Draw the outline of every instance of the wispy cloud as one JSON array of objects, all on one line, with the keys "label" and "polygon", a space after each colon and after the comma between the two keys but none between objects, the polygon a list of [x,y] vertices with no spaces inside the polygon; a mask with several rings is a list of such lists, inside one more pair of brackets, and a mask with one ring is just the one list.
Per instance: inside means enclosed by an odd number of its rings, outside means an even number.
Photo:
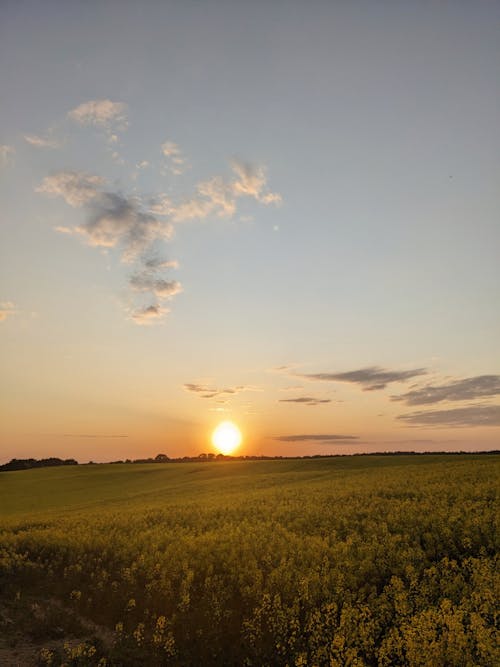
[{"label": "wispy cloud", "polygon": [[165,259],[161,257],[156,256],[152,256],[144,260],[144,266],[149,269],[164,269],[171,268],[175,269],[179,268],[179,262],[176,260],[171,260]]},{"label": "wispy cloud", "polygon": [[84,172],[67,170],[54,173],[44,178],[39,186],[34,191],[53,197],[62,197],[66,203],[73,207],[80,207],[88,203],[100,194],[100,189],[106,181],[102,177]]},{"label": "wispy cloud", "polygon": [[284,365],[280,365],[272,367],[268,369],[267,368],[267,372],[273,373],[286,374],[294,374],[294,369],[295,369],[297,365],[295,364],[286,364]]},{"label": "wispy cloud", "polygon": [[181,223],[193,220],[197,220],[201,221],[213,216],[221,218],[233,216],[236,210],[236,203],[227,185],[221,177],[215,177],[207,181],[200,182],[197,186],[197,195],[190,199],[169,206],[168,199],[164,199],[162,203],[165,212],[164,215],[169,215],[173,223]]},{"label": "wispy cloud", "polygon": [[300,397],[284,399],[279,399],[279,403],[291,403],[302,404],[306,405],[313,406],[321,404],[330,403],[332,399],[323,399],[307,396],[303,396],[305,397]]},{"label": "wispy cloud", "polygon": [[15,153],[15,149],[11,146],[7,145],[0,145],[0,167],[7,167],[12,163],[13,157]]},{"label": "wispy cloud", "polygon": [[162,320],[169,310],[161,305],[161,301],[170,299],[183,290],[179,281],[168,280],[162,273],[165,269],[174,267],[174,263],[153,252],[157,242],[170,239],[173,233],[173,228],[170,222],[160,220],[149,212],[142,209],[140,200],[136,197],[128,197],[120,193],[103,191],[104,179],[98,176],[82,172],[62,171],[45,178],[35,191],[50,196],[60,196],[71,206],[77,208],[83,207],[85,212],[85,221],[75,228],[60,226],[55,229],[62,233],[80,235],[89,246],[104,248],[119,248],[122,262],[135,264],[136,270],[130,279],[130,286],[134,292],[150,295],[150,302],[141,305],[132,312],[131,319],[138,324],[151,324]]},{"label": "wispy cloud", "polygon": [[182,287],[179,281],[173,280],[167,280],[156,277],[151,271],[147,270],[134,274],[130,279],[130,284],[133,289],[140,292],[150,292],[161,298],[171,298],[182,291]]},{"label": "wispy cloud", "polygon": [[466,407],[434,411],[419,411],[400,415],[396,418],[410,425],[426,427],[469,427],[492,426],[500,426],[500,406],[494,405],[472,405]]},{"label": "wispy cloud", "polygon": [[52,138],[48,137],[43,137],[36,135],[31,135],[27,134],[29,135],[24,135],[24,140],[29,144],[35,147],[40,148],[58,149],[60,146],[59,142]]},{"label": "wispy cloud", "polygon": [[232,168],[239,178],[232,180],[226,180],[219,175],[197,184],[195,197],[174,204],[170,197],[164,195],[152,201],[152,211],[159,215],[169,216],[173,223],[180,223],[195,220],[204,220],[212,216],[222,218],[230,218],[234,216],[237,210],[237,200],[241,197],[252,197],[264,205],[281,203],[281,196],[268,191],[265,173],[262,167],[253,167],[233,162]]},{"label": "wispy cloud", "polygon": [[267,177],[265,168],[261,166],[255,167],[253,165],[235,160],[232,163],[232,168],[237,177],[231,184],[232,193],[236,196],[249,196],[264,204],[280,204],[282,200],[281,194],[270,192],[267,188]]},{"label": "wispy cloud", "polygon": [[306,441],[317,442],[327,444],[334,441],[359,440],[358,436],[334,434],[296,434],[292,435],[277,436],[272,439],[283,442],[308,442]]},{"label": "wispy cloud", "polygon": [[216,398],[222,396],[236,395],[242,392],[257,391],[261,391],[260,388],[249,385],[238,385],[233,387],[219,388],[200,383],[185,383],[183,386],[185,390],[196,395],[200,398],[209,399]]},{"label": "wispy cloud", "polygon": [[93,439],[95,438],[104,439],[126,438],[130,436],[124,434],[113,434],[109,435],[97,434],[76,434],[66,433],[61,435],[61,437],[72,438],[76,438]]},{"label": "wispy cloud", "polygon": [[187,162],[180,148],[176,143],[166,140],[161,146],[162,154],[168,159],[170,171],[175,175],[180,175],[184,173],[188,167]]},{"label": "wispy cloud", "polygon": [[69,112],[68,117],[73,121],[82,126],[93,126],[110,131],[112,129],[124,131],[128,127],[127,110],[127,105],[121,102],[114,102],[108,99],[101,99],[99,100],[91,100],[83,103]]},{"label": "wispy cloud", "polygon": [[[161,321],[168,311],[163,302],[171,299],[182,291],[182,284],[163,273],[178,266],[175,261],[164,257],[161,251],[162,244],[172,238],[175,224],[191,220],[204,220],[208,218],[231,218],[236,214],[238,198],[251,197],[263,204],[277,204],[282,197],[269,191],[264,168],[233,162],[233,177],[216,176],[198,182],[192,196],[185,199],[162,193],[142,197],[110,190],[104,177],[82,171],[62,170],[45,177],[36,189],[39,193],[52,197],[60,197],[70,206],[83,209],[83,220],[76,226],[58,225],[53,228],[60,233],[79,236],[87,245],[103,249],[116,249],[122,262],[133,265],[134,269],[128,283],[134,295],[135,306],[128,309],[130,319],[139,324]],[[117,133],[128,125],[126,104],[105,99],[86,101],[68,113],[69,119],[82,126],[91,126],[105,130],[107,137],[108,151],[113,151],[112,157],[121,164],[122,160],[115,149],[119,141]],[[186,168],[186,160],[180,147],[172,141],[166,141],[161,146],[163,155],[179,173]],[[52,139],[35,135],[25,135],[26,142],[38,147],[48,147]],[[147,160],[136,162],[136,170],[152,166]],[[10,149],[4,147],[5,156]]]},{"label": "wispy cloud", "polygon": [[137,309],[131,313],[130,317],[135,323],[142,326],[146,326],[154,324],[163,319],[170,309],[161,306],[160,304],[152,304],[138,309]]},{"label": "wispy cloud", "polygon": [[10,317],[16,312],[16,308],[13,302],[7,301],[3,301],[5,302],[0,302],[0,322],[7,320]]},{"label": "wispy cloud", "polygon": [[423,368],[408,370],[389,370],[374,366],[347,372],[340,373],[330,372],[324,372],[309,374],[297,374],[297,376],[306,379],[315,381],[338,382],[346,382],[360,385],[364,391],[382,390],[390,383],[397,382],[404,382],[415,377],[427,374],[427,370]]},{"label": "wispy cloud", "polygon": [[434,404],[443,401],[452,401],[473,400],[478,398],[499,395],[500,393],[500,375],[482,375],[453,381],[439,385],[429,385],[416,389],[410,391],[401,395],[390,397],[394,401],[404,401],[408,405],[417,405]]}]

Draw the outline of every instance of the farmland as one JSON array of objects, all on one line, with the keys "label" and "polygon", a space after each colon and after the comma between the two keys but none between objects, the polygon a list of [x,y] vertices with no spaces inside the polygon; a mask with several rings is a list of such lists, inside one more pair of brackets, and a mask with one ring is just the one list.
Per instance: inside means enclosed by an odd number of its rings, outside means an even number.
[{"label": "farmland", "polygon": [[30,645],[23,664],[124,666],[199,665],[353,665],[500,665],[495,632],[496,602],[499,598],[497,498],[500,455],[361,456],[302,460],[248,461],[172,464],[71,466],[0,474],[0,663]]}]

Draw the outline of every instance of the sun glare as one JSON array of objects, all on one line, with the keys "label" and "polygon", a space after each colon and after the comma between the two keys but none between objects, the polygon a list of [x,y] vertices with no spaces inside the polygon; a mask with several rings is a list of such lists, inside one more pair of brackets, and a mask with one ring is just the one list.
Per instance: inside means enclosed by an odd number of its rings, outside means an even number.
[{"label": "sun glare", "polygon": [[212,443],[219,451],[221,453],[225,455],[230,455],[241,444],[242,436],[240,430],[235,424],[229,421],[226,421],[219,424],[212,434]]}]

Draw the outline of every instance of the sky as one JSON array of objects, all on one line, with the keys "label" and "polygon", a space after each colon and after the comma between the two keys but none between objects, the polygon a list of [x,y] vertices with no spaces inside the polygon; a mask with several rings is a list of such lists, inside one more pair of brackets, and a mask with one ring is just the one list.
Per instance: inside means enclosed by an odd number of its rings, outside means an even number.
[{"label": "sky", "polygon": [[156,456],[191,456],[214,450],[209,436],[220,421],[233,420],[244,433],[239,455],[301,455],[403,450],[488,450],[500,446],[500,136],[499,132],[500,2],[283,2],[30,1],[0,3],[0,323],[1,387],[0,459],[54,456],[99,461]]}]

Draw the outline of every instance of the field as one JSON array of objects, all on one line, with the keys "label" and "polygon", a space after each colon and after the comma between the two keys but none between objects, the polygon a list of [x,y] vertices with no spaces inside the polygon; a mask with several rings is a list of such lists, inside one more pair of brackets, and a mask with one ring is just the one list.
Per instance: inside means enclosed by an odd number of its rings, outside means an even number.
[{"label": "field", "polygon": [[337,666],[388,665],[463,666],[500,664],[496,631],[499,591],[498,564],[497,492],[500,456],[486,455],[344,457],[307,460],[235,461],[175,464],[78,466],[0,473],[0,665],[84,665],[117,666],[204,665]]}]

